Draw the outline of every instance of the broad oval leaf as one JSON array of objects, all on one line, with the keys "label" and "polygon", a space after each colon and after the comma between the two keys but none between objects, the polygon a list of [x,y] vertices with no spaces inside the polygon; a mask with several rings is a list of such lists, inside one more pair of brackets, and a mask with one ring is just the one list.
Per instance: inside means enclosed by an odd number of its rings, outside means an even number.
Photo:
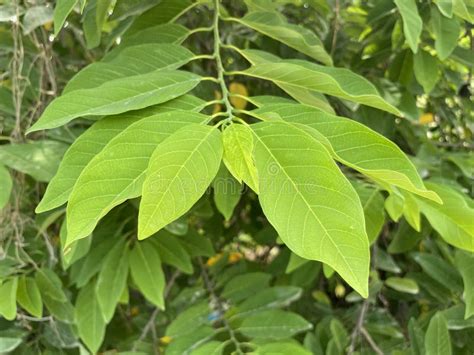
[{"label": "broad oval leaf", "polygon": [[418,11],[417,5],[415,0],[394,0],[395,3],[402,17],[403,23],[403,29],[405,36],[407,42],[414,53],[416,53],[418,49],[418,45],[420,37],[422,31],[423,23]]},{"label": "broad oval leaf", "polygon": [[138,239],[147,238],[184,214],[194,205],[207,189],[217,173],[222,159],[222,138],[219,130],[215,127],[193,124],[182,128],[163,141],[154,151],[149,163],[143,187],[138,222]]},{"label": "broad oval leaf", "polygon": [[155,247],[159,255],[162,262],[176,267],[178,269],[187,274],[193,274],[193,267],[190,256],[186,249],[181,245],[180,240],[181,239],[165,231],[162,231],[155,236],[155,237],[151,239],[152,247]]},{"label": "broad oval leaf", "polygon": [[425,344],[426,355],[451,355],[452,351],[451,342],[446,319],[441,312],[437,312],[431,319],[427,330],[425,336]]},{"label": "broad oval leaf", "polygon": [[303,129],[285,122],[264,122],[253,126],[256,144],[255,151],[256,163],[259,176],[259,198],[263,211],[282,239],[291,250],[303,258],[321,261],[332,267],[362,296],[367,297],[368,291],[369,246],[365,228],[363,210],[357,194],[337,166],[323,145],[317,141]]},{"label": "broad oval leaf", "polygon": [[137,197],[141,195],[141,190],[149,160],[158,144],[174,132],[188,124],[204,122],[208,117],[197,113],[182,111],[174,111],[144,118],[131,125],[111,140],[98,155],[93,158],[79,176],[70,197],[67,210],[67,224],[68,236],[67,245],[78,239],[88,236],[93,230],[98,221],[114,207],[128,199]]},{"label": "broad oval leaf", "polygon": [[14,278],[3,282],[0,286],[0,315],[7,320],[11,321],[15,319],[17,314],[16,299],[18,280],[18,278]]},{"label": "broad oval leaf", "polygon": [[223,215],[226,221],[230,220],[233,214],[234,210],[238,203],[241,197],[242,186],[231,174],[225,166],[222,163],[220,169],[217,175],[212,184],[213,188],[213,195],[217,210]]},{"label": "broad oval leaf", "polygon": [[194,88],[200,81],[200,77],[189,72],[179,71],[166,71],[157,70],[148,73],[109,81],[95,88],[76,90],[56,98],[46,109],[38,121],[29,129],[28,133],[40,130],[58,127],[67,123],[76,118],[91,115],[95,116],[102,115],[110,115],[138,109],[168,101],[184,94]]},{"label": "broad oval leaf", "polygon": [[362,124],[344,117],[332,115],[312,107],[300,105],[273,105],[255,110],[256,115],[263,116],[266,112],[269,119],[277,114],[281,118],[289,122],[303,124],[314,129],[321,134],[320,140],[333,155],[336,160],[374,179],[375,181],[396,186],[437,202],[442,202],[438,195],[434,192],[426,189],[415,167],[399,147],[386,138]]},{"label": "broad oval leaf", "polygon": [[235,20],[257,31],[283,43],[327,65],[333,65],[332,60],[329,54],[325,51],[324,46],[320,39],[310,30],[300,25],[291,24],[287,22],[283,15],[277,12],[265,11],[254,11],[246,15],[240,19]]},{"label": "broad oval leaf", "polygon": [[423,87],[425,93],[428,94],[432,91],[436,84],[439,78],[438,62],[436,58],[424,50],[420,50],[414,57],[414,70],[415,76],[417,80]]},{"label": "broad oval leaf", "polygon": [[368,81],[364,78],[347,69],[343,68],[327,67],[302,60],[283,60],[276,63],[257,64],[244,71],[237,73],[249,76],[274,81],[277,85],[288,84],[301,89],[312,90],[376,108],[401,116],[401,113],[393,106],[385,101],[379,94],[376,88]]},{"label": "broad oval leaf", "polygon": [[431,22],[435,38],[435,48],[438,55],[439,59],[444,60],[449,57],[457,45],[458,40],[460,33],[461,27],[459,21],[455,18],[448,18],[444,16],[435,7],[431,7]]},{"label": "broad oval leaf", "polygon": [[154,247],[148,242],[136,242],[135,246],[130,255],[130,271],[133,279],[138,288],[149,301],[159,308],[164,309],[164,298],[165,278],[161,266],[161,261],[158,253]]},{"label": "broad oval leaf", "polygon": [[80,174],[86,166],[108,143],[113,138],[133,123],[141,119],[160,113],[176,110],[184,110],[199,111],[205,102],[191,95],[185,95],[160,105],[159,105],[136,111],[127,112],[119,115],[106,117],[96,122],[85,132],[77,138],[64,155],[56,174],[50,182],[42,199],[36,209],[37,214],[60,206],[67,201],[76,182]]},{"label": "broad oval leaf", "polygon": [[230,172],[236,179],[240,183],[244,182],[254,191],[258,193],[258,179],[253,154],[254,143],[252,131],[248,126],[237,124],[233,124],[224,130],[223,135],[224,152],[223,161]]},{"label": "broad oval leaf", "polygon": [[18,304],[35,317],[40,318],[42,317],[43,305],[40,292],[38,287],[34,279],[26,276],[19,277],[17,295],[17,300]]}]

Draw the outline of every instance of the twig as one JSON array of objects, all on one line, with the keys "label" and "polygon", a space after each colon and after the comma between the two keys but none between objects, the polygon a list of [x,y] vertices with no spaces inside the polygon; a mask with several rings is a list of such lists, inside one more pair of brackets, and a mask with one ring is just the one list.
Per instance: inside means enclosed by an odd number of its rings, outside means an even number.
[{"label": "twig", "polygon": [[383,351],[379,348],[370,335],[364,327],[363,326],[360,330],[361,333],[365,338],[373,350],[379,355],[384,355]]},{"label": "twig", "polygon": [[331,58],[334,54],[337,42],[337,38],[339,30],[340,24],[339,25],[340,9],[340,1],[336,0],[335,7],[334,27],[332,41],[330,54]]},{"label": "twig", "polygon": [[368,299],[365,299],[363,303],[360,311],[358,317],[356,325],[351,335],[351,341],[350,345],[348,349],[348,354],[353,354],[355,350],[356,342],[363,327],[363,325],[365,317],[368,307]]}]

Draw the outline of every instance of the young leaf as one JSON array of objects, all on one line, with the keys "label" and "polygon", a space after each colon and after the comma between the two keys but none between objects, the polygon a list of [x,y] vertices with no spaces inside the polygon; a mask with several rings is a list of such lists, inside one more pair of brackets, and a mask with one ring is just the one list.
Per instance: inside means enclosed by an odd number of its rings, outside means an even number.
[{"label": "young leaf", "polygon": [[461,26],[456,18],[448,18],[444,16],[433,6],[431,9],[431,22],[435,38],[435,48],[437,53],[440,60],[444,60],[449,57],[455,48],[457,44],[461,29]]},{"label": "young leaf", "polygon": [[289,24],[283,16],[279,12],[263,11],[258,11],[249,13],[241,19],[235,20],[257,31],[283,43],[329,66],[333,64],[330,55],[325,51],[324,46],[320,39],[310,30],[300,25]]},{"label": "young leaf", "polygon": [[1,185],[0,194],[0,210],[8,203],[13,185],[13,182],[9,172],[3,165],[0,165],[0,187]]},{"label": "young leaf", "polygon": [[29,129],[28,133],[44,129],[49,129],[61,126],[78,117],[87,116],[110,115],[138,109],[165,102],[184,94],[194,88],[200,82],[200,77],[189,72],[179,71],[166,71],[157,70],[148,73],[109,81],[95,88],[76,90],[55,99],[46,109],[38,121]]},{"label": "young leaf", "polygon": [[385,285],[397,291],[412,294],[416,294],[420,291],[419,290],[418,284],[414,280],[407,278],[394,277],[390,277],[385,280]]},{"label": "young leaf", "polygon": [[105,334],[106,323],[105,323],[95,292],[96,283],[90,282],[84,287],[80,289],[75,306],[75,317],[79,335],[90,351],[95,354],[99,349],[103,341]]},{"label": "young leaf", "polygon": [[346,118],[332,115],[312,107],[300,105],[273,105],[255,110],[256,114],[263,116],[268,112],[268,119],[274,113],[286,121],[303,124],[314,129],[322,135],[317,137],[333,155],[336,160],[372,178],[377,182],[391,184],[440,203],[441,201],[438,195],[434,192],[426,189],[415,167],[403,152],[393,142],[362,124]]},{"label": "young leaf", "polygon": [[244,71],[239,73],[245,75],[273,81],[278,85],[287,84],[304,89],[312,90],[376,108],[389,112],[395,115],[401,116],[401,113],[393,106],[385,101],[379,94],[374,86],[364,78],[347,69],[331,67],[327,67],[301,60],[283,60],[276,63],[257,64]]},{"label": "young leaf", "polygon": [[182,128],[163,141],[155,150],[151,156],[143,186],[138,223],[138,239],[145,239],[161,229],[187,212],[199,199],[203,195],[217,173],[222,159],[222,138],[219,130],[214,127],[196,124],[192,124]]},{"label": "young leaf", "polygon": [[18,278],[14,278],[3,282],[0,286],[0,315],[6,319],[10,321],[15,319],[17,314],[16,299],[18,280]]},{"label": "young leaf", "polygon": [[89,65],[76,74],[67,84],[63,91],[63,95],[72,91],[83,89],[89,89],[97,87],[111,80],[123,78],[152,72],[158,69],[165,70],[172,70],[177,69],[191,60],[194,54],[187,49],[179,45],[162,43],[148,43],[125,48],[119,55],[107,61],[96,62]]},{"label": "young leaf", "polygon": [[425,347],[427,355],[452,355],[452,349],[451,342],[446,319],[441,312],[437,312],[431,319],[425,336]]},{"label": "young leaf", "polygon": [[224,217],[228,221],[230,220],[233,214],[235,208],[239,201],[241,196],[242,186],[231,174],[225,166],[222,163],[221,166],[216,177],[213,182],[214,197],[214,201],[218,210]]},{"label": "young leaf", "polygon": [[403,23],[403,29],[405,36],[407,42],[414,53],[417,53],[420,36],[422,31],[423,23],[418,11],[417,5],[415,0],[394,0],[395,3],[399,10],[402,17]]},{"label": "young leaf", "polygon": [[[98,221],[114,207],[128,199],[140,196],[142,186],[149,160],[158,144],[173,133],[187,124],[204,122],[208,117],[201,114],[183,111],[176,111],[155,115],[140,120],[129,126],[109,142],[100,153],[93,158],[82,172],[75,185],[70,197],[67,211],[68,231],[68,238],[67,245],[78,239],[88,236],[93,230]],[[127,164],[122,163],[127,160]]]},{"label": "young leaf", "polygon": [[97,280],[96,292],[97,300],[101,310],[101,313],[106,323],[110,322],[114,314],[115,309],[126,286],[129,264],[129,251],[128,244],[121,240],[114,246],[106,256]]},{"label": "young leaf", "polygon": [[474,254],[461,251],[457,251],[455,257],[456,265],[463,278],[464,290],[464,299],[466,304],[465,315],[465,319],[469,318],[470,316],[474,315]]},{"label": "young leaf", "polygon": [[34,279],[26,276],[19,277],[17,292],[17,300],[18,304],[35,317],[40,318],[42,317],[43,305],[40,292],[38,287]]},{"label": "young leaf", "polygon": [[166,264],[172,265],[187,274],[193,274],[193,267],[190,256],[184,247],[180,243],[180,238],[176,237],[169,233],[165,231],[160,231],[155,237],[151,239],[151,244],[156,250],[160,256],[161,261]]},{"label": "young leaf", "polygon": [[414,68],[415,76],[417,80],[423,87],[425,93],[429,94],[435,86],[439,78],[438,62],[436,58],[424,50],[420,50],[414,57]]},{"label": "young leaf", "polygon": [[254,125],[254,130],[256,143],[255,152],[260,191],[259,198],[264,213],[287,246],[298,255],[307,259],[318,260],[328,264],[336,270],[357,292],[366,297],[368,292],[369,245],[365,230],[363,210],[357,194],[336,165],[323,145],[316,140],[302,128],[283,122],[264,122]]},{"label": "young leaf", "polygon": [[58,0],[54,9],[53,19],[54,21],[54,36],[57,36],[64,24],[67,17],[71,12],[75,6],[78,0]]},{"label": "young leaf", "polygon": [[282,339],[289,338],[301,332],[311,329],[312,325],[299,315],[295,313],[279,310],[268,310],[256,314],[250,315],[243,320],[242,324],[238,327],[238,331],[247,337],[252,338],[275,339]]},{"label": "young leaf", "polygon": [[160,257],[155,248],[147,242],[137,242],[130,255],[130,271],[133,279],[138,288],[149,301],[159,308],[164,309],[164,296],[165,278],[162,270]]},{"label": "young leaf", "polygon": [[60,206],[67,201],[78,178],[82,171],[93,158],[100,153],[105,146],[116,136],[133,123],[143,118],[178,109],[196,111],[202,109],[203,101],[191,95],[185,95],[162,104],[137,111],[127,112],[119,115],[106,117],[96,122],[85,132],[77,138],[67,151],[62,159],[56,174],[50,182],[42,199],[35,211],[41,213]]},{"label": "young leaf", "polygon": [[248,126],[236,124],[233,124],[224,130],[223,137],[224,150],[223,161],[230,172],[236,179],[240,183],[244,182],[254,191],[258,193],[258,179],[254,159],[252,154],[254,145],[252,132]]},{"label": "young leaf", "polygon": [[474,209],[469,206],[465,198],[458,192],[447,186],[429,182],[431,183],[426,183],[426,187],[434,191],[440,196],[443,201],[443,206],[424,199],[417,199],[421,211],[426,217],[432,226],[441,236],[446,242],[456,247],[472,252],[474,252]]}]

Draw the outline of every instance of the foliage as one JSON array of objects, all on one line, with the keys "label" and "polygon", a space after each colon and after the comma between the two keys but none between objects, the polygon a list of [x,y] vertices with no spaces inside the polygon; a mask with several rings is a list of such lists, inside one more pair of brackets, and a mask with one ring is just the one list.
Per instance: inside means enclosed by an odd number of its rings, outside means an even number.
[{"label": "foliage", "polygon": [[0,353],[29,354],[33,353],[214,354],[335,354],[354,353],[399,354],[473,354],[474,290],[473,112],[472,89],[474,3],[470,0],[429,1],[261,0],[230,1],[206,0],[91,0],[25,1],[13,0],[0,3],[0,118],[2,134],[0,148]]}]

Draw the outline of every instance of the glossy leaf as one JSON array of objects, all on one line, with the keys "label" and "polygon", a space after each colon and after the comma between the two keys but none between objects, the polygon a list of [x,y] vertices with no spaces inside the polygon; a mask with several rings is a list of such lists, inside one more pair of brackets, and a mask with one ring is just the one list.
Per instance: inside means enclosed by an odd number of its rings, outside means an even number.
[{"label": "glossy leaf", "polygon": [[42,318],[43,305],[41,295],[38,287],[34,279],[26,276],[19,277],[17,292],[17,300],[18,304],[32,315],[37,318]]},{"label": "glossy leaf", "polygon": [[134,248],[130,254],[130,271],[135,284],[145,297],[149,301],[159,308],[164,309],[164,296],[165,278],[162,270],[160,257],[157,251],[146,242],[137,242]]},{"label": "glossy leaf", "polygon": [[[158,144],[174,132],[188,124],[203,122],[208,117],[195,113],[179,111],[150,116],[132,124],[112,139],[89,163],[78,178],[70,197],[67,211],[68,221],[68,244],[78,239],[88,236],[93,230],[98,221],[111,209],[128,199],[137,197],[141,195],[141,190],[150,158]],[[127,164],[122,163],[126,160]]]},{"label": "glossy leaf", "polygon": [[427,355],[448,355],[452,354],[451,342],[446,320],[442,314],[443,313],[438,312],[431,318],[425,337],[425,347]]},{"label": "glossy leaf", "polygon": [[323,145],[316,140],[302,128],[287,123],[265,122],[254,125],[255,139],[256,143],[255,156],[259,179],[260,194],[259,199],[265,215],[288,247],[298,255],[307,259],[318,260],[330,265],[353,287],[363,296],[367,296],[369,254],[362,207],[355,191],[336,165]]},{"label": "glossy leaf", "polygon": [[222,159],[222,138],[219,130],[214,127],[196,124],[192,124],[182,128],[163,141],[155,150],[151,156],[143,186],[138,223],[138,238],[143,239],[150,236],[181,216],[191,208],[205,192],[217,173]]},{"label": "glossy leaf", "polygon": [[276,113],[277,117],[289,122],[303,124],[312,128],[318,132],[311,132],[332,154],[336,160],[372,178],[376,181],[397,186],[419,195],[435,201],[442,202],[437,194],[426,189],[415,167],[403,152],[392,142],[364,125],[347,118],[331,115],[315,108],[301,105],[272,105],[254,111],[259,115],[267,114],[268,119],[272,118],[271,113]]},{"label": "glossy leaf", "polygon": [[199,76],[188,72],[180,71],[166,71],[157,70],[148,73],[109,81],[95,88],[76,90],[55,99],[46,109],[38,121],[29,129],[28,133],[40,130],[58,127],[67,123],[76,118],[91,115],[110,115],[138,109],[168,101],[188,92],[198,84],[200,80]]},{"label": "glossy leaf", "polygon": [[258,178],[253,155],[252,153],[254,145],[252,132],[248,126],[236,124],[233,124],[224,130],[223,137],[224,151],[223,160],[226,166],[231,173],[240,183],[244,182],[254,191],[258,193]]},{"label": "glossy leaf", "polygon": [[403,29],[406,40],[408,44],[414,53],[417,53],[419,40],[421,35],[423,23],[418,11],[417,5],[415,0],[394,0],[395,3],[402,17],[403,23]]},{"label": "glossy leaf", "polygon": [[36,208],[37,213],[44,212],[60,206],[67,201],[78,178],[81,173],[90,161],[116,136],[133,123],[150,116],[178,109],[195,111],[201,109],[203,101],[193,96],[185,95],[160,105],[159,105],[136,111],[127,112],[119,115],[107,117],[96,122],[85,132],[76,139],[66,152],[59,166],[57,173],[50,182],[44,195],[40,203]]}]

